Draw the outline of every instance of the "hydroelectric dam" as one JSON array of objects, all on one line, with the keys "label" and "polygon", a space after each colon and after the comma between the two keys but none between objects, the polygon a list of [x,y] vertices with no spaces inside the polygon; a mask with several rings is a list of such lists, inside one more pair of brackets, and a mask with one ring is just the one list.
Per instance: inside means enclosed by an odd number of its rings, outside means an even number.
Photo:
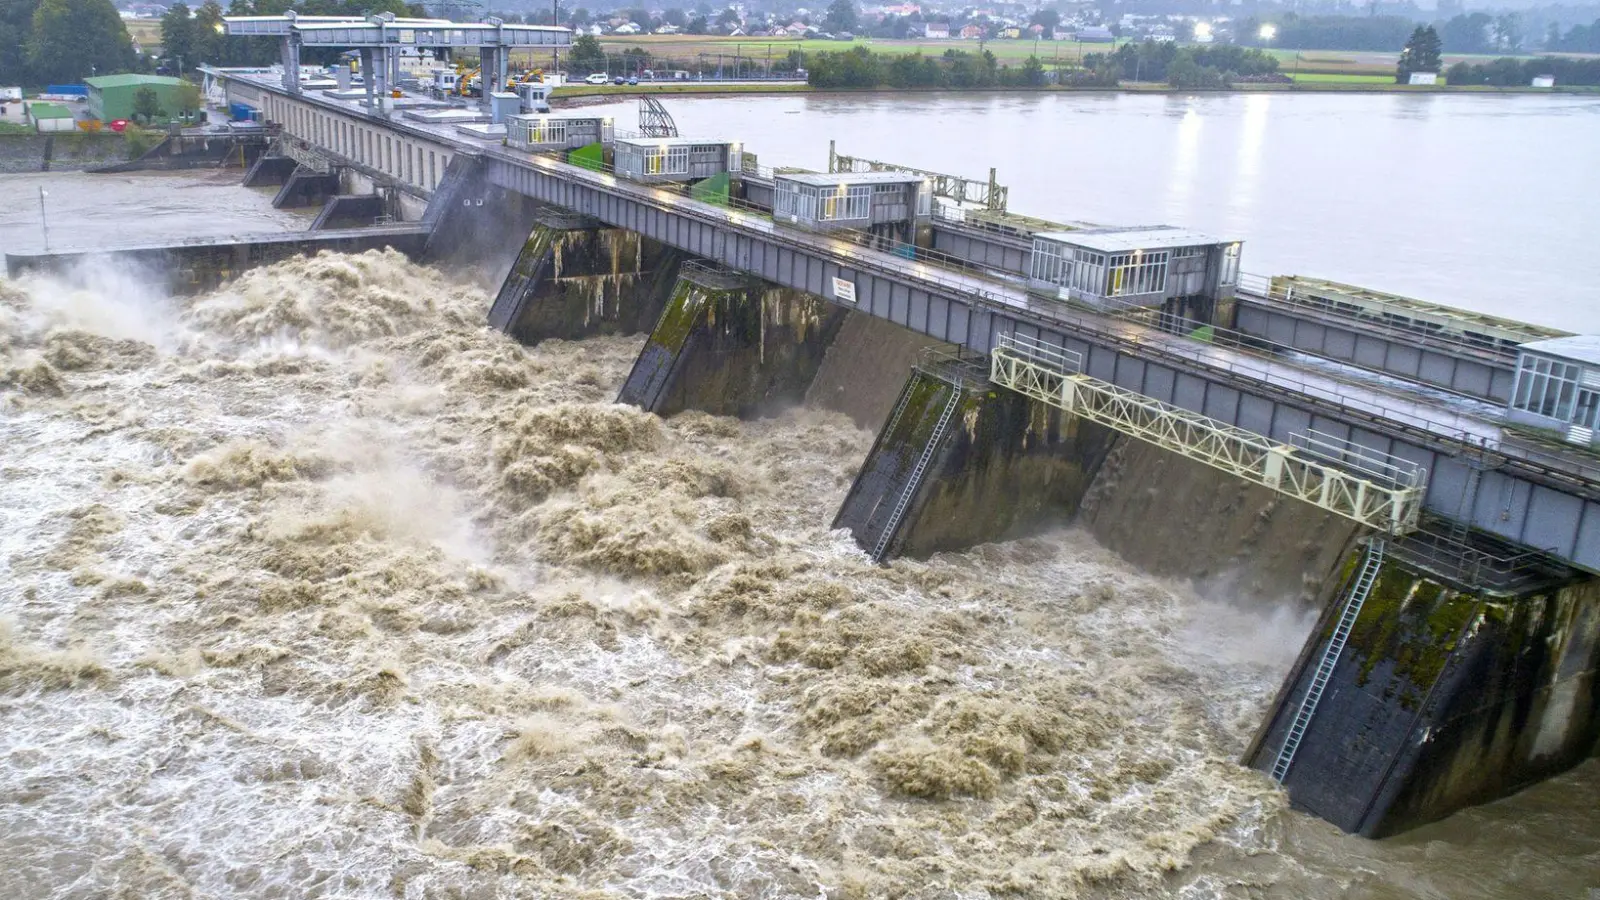
[{"label": "hydroelectric dam", "polygon": [[[995,174],[979,180],[832,153],[822,171],[805,171],[731,136],[686,138],[652,115],[630,136],[602,117],[536,111],[506,82],[505,47],[566,44],[564,30],[410,20],[228,19],[229,34],[271,35],[284,49],[282,70],[207,70],[208,87],[228,102],[257,108],[277,139],[246,175],[251,184],[280,184],[279,204],[322,206],[318,229],[296,236],[124,250],[169,274],[175,287],[209,285],[290,253],[392,246],[419,260],[484,269],[502,280],[486,322],[525,343],[619,333],[649,334],[617,400],[665,416],[688,410],[750,418],[803,402],[840,410],[879,432],[834,520],[877,562],[963,548],[1074,520],[1131,562],[1172,577],[1222,579],[1259,595],[1317,607],[1322,613],[1242,761],[1282,783],[1295,805],[1349,831],[1380,838],[1507,794],[1591,757],[1600,738],[1600,449],[1600,341],[1313,278],[1245,274],[1243,243],[1168,226],[1118,227],[1017,216]],[[477,109],[392,95],[395,49],[422,45],[482,48],[487,82]],[[302,46],[359,48],[365,86],[307,84],[297,64]],[[74,254],[9,254],[10,273],[64,265]]]}]

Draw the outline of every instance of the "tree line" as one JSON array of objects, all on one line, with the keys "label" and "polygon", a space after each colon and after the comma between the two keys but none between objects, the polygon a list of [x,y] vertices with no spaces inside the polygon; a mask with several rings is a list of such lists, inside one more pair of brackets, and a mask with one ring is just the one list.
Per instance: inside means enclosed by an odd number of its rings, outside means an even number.
[{"label": "tree line", "polygon": [[1449,85],[1483,85],[1509,87],[1527,87],[1536,76],[1553,76],[1557,85],[1588,86],[1600,86],[1600,59],[1579,59],[1552,57],[1533,59],[1501,58],[1485,63],[1458,62],[1447,69],[1444,75]]},{"label": "tree line", "polygon": [[1092,53],[1084,57],[1084,70],[1093,74],[1088,83],[1109,86],[1125,81],[1164,82],[1181,89],[1223,89],[1233,82],[1269,80],[1278,73],[1278,60],[1262,50],[1226,44],[1217,44],[1188,47],[1169,42],[1146,41],[1138,44],[1123,44],[1110,54]]},{"label": "tree line", "polygon": [[846,51],[814,53],[807,57],[807,81],[811,86],[821,88],[979,88],[1009,86],[1037,86],[1045,84],[1044,67],[1037,57],[1029,57],[1022,66],[1015,68],[999,64],[992,52],[971,53],[952,49],[937,57],[926,56],[918,52],[907,54],[879,54],[862,47],[856,47]]},{"label": "tree line", "polygon": [[[820,88],[971,88],[1043,86],[1048,80],[1042,61],[1031,55],[1019,68],[1000,65],[991,51],[972,53],[952,49],[939,56],[875,53],[861,46],[847,51],[811,54],[807,60],[809,85]],[[1274,78],[1278,68],[1277,60],[1261,50],[1227,45],[1182,48],[1169,41],[1123,45],[1110,54],[1087,54],[1081,69],[1057,72],[1060,83],[1082,86],[1114,87],[1122,81],[1165,82],[1184,89],[1226,88],[1231,82]]]},{"label": "tree line", "polygon": [[105,74],[135,70],[143,64],[117,11],[109,0],[0,0],[0,83],[34,85],[74,83],[94,73]]}]

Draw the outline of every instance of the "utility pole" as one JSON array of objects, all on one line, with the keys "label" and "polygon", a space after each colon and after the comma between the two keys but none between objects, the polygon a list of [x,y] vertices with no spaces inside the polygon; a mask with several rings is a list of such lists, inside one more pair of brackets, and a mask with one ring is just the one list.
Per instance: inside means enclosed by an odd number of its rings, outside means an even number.
[{"label": "utility pole", "polygon": [[[560,64],[559,49],[558,44],[553,47],[553,76],[548,83],[554,84],[559,81]],[[552,25],[559,28],[559,6],[560,0],[552,0],[553,5],[552,14]]]},{"label": "utility pole", "polygon": [[47,194],[46,190],[41,186],[39,189],[40,207],[41,223],[45,252],[49,252],[48,235],[48,227],[46,214],[45,201]]}]

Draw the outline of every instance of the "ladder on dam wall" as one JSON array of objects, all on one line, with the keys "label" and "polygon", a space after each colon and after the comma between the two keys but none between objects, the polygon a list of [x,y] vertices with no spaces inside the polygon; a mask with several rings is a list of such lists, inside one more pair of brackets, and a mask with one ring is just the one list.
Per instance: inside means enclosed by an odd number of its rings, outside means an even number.
[{"label": "ladder on dam wall", "polygon": [[1017,334],[1005,334],[990,356],[990,381],[1031,398],[1318,507],[1384,533],[1402,535],[1418,529],[1426,486],[1426,470],[1416,464],[1313,431],[1292,436],[1289,445],[1085,375],[1080,354]]},{"label": "ladder on dam wall", "polygon": [[1385,540],[1375,537],[1368,544],[1362,565],[1344,603],[1344,608],[1320,659],[1310,684],[1286,736],[1272,770],[1273,779],[1282,784],[1290,769],[1299,746],[1315,714],[1318,705],[1364,604],[1378,577],[1385,553]]},{"label": "ladder on dam wall", "polygon": [[[940,445],[944,434],[956,409],[960,404],[963,393],[959,384],[952,385],[949,397],[890,514],[873,548],[872,555],[873,562],[881,562],[887,549],[919,487],[920,483]],[[898,420],[909,391],[903,397],[901,407],[897,409],[894,419]]]}]

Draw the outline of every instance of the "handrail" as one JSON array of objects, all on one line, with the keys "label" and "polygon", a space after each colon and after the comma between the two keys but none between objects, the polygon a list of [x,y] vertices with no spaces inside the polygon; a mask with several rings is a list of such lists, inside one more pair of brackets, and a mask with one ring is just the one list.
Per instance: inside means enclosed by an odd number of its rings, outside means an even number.
[{"label": "handrail", "polygon": [[1237,287],[1245,299],[1264,301],[1311,315],[1341,321],[1409,343],[1443,350],[1452,353],[1488,359],[1514,366],[1517,354],[1495,345],[1488,345],[1456,337],[1444,332],[1408,327],[1381,320],[1374,316],[1364,316],[1332,306],[1308,302],[1293,292],[1274,289],[1271,277],[1241,273]]}]

